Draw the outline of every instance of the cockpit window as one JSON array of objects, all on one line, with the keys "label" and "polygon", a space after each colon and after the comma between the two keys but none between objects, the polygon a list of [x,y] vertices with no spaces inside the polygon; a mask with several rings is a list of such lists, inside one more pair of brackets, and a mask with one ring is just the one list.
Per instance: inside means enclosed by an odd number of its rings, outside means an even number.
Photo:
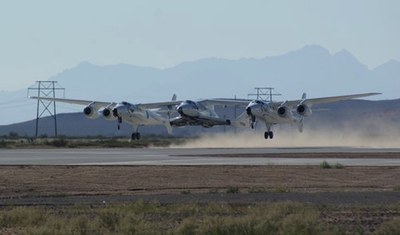
[{"label": "cockpit window", "polygon": [[131,104],[125,101],[124,101],[120,103],[127,106],[131,105]]},{"label": "cockpit window", "polygon": [[259,100],[256,100],[255,103],[258,104],[263,104],[263,102]]},{"label": "cockpit window", "polygon": [[186,100],[185,102],[186,104],[190,104],[193,108],[198,109],[198,107],[197,103],[191,100]]},{"label": "cockpit window", "polygon": [[186,103],[195,105],[195,102],[194,102],[190,100],[186,100]]}]

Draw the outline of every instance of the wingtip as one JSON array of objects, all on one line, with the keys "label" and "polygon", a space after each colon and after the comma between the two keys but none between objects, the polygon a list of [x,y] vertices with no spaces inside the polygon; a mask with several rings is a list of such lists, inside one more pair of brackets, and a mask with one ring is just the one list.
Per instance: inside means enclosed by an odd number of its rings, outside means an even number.
[{"label": "wingtip", "polygon": [[384,93],[377,92],[374,92],[370,93],[370,95],[382,95]]}]

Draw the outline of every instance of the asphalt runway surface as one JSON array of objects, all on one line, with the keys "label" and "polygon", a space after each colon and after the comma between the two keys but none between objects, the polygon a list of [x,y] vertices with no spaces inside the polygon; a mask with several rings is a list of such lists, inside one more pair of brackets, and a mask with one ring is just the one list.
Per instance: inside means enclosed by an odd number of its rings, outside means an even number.
[{"label": "asphalt runway surface", "polygon": [[[316,148],[308,147],[302,148],[200,148],[196,149],[190,148],[148,148],[140,149],[124,148],[74,149],[6,149],[0,150],[0,165],[250,165],[289,165],[293,166],[310,165],[320,165],[324,160],[333,164],[338,163],[348,166],[400,166],[400,157],[390,157],[392,158],[378,157],[383,153],[393,153],[400,156],[400,148],[352,148],[330,147],[320,147]],[[364,153],[371,156],[367,158],[352,158],[342,157],[347,155],[356,153]],[[306,157],[290,157],[290,154],[297,154],[300,153],[307,155],[309,153],[313,154],[317,153],[319,157],[308,158]],[[332,157],[333,153],[338,153],[338,157]],[[286,153],[286,157],[279,156]],[[323,156],[330,155],[330,157]]]}]

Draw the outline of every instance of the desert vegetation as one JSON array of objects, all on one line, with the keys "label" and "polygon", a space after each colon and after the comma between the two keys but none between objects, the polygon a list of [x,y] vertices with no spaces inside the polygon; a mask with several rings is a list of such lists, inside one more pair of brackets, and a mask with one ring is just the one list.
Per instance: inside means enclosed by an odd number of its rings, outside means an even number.
[{"label": "desert vegetation", "polygon": [[132,203],[103,204],[94,206],[82,205],[67,207],[7,207],[0,210],[0,234],[7,234],[216,234],[344,234],[400,234],[400,205],[384,206],[346,206],[339,207],[303,204],[291,202],[249,205],[213,204],[168,204],[136,202]]},{"label": "desert vegetation", "polygon": [[140,140],[131,141],[129,138],[123,137],[108,138],[103,136],[81,138],[60,136],[56,138],[52,137],[42,136],[38,138],[22,137],[11,135],[0,137],[0,148],[6,148],[10,149],[15,148],[89,148],[94,148],[98,147],[107,148],[133,148],[156,147],[168,147],[172,145],[178,145],[185,142],[184,138],[153,136],[145,137]]}]

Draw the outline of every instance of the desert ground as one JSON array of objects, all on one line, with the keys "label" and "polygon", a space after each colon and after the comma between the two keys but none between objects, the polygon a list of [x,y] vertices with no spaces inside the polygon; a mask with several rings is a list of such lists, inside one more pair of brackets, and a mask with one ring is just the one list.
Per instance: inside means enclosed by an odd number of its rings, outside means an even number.
[{"label": "desert ground", "polygon": [[[239,224],[249,219],[254,223],[265,223],[271,215],[278,211],[283,216],[287,213],[300,218],[311,213],[319,230],[310,234],[326,233],[331,234],[377,233],[382,234],[388,231],[396,231],[400,217],[400,166],[348,166],[340,164],[328,164],[321,161],[320,165],[287,166],[270,164],[264,165],[128,165],[34,165],[24,164],[0,166],[0,218],[10,218],[14,213],[19,218],[24,215],[40,214],[46,211],[51,219],[44,219],[43,228],[48,229],[50,221],[65,221],[60,223],[71,224],[71,232],[77,229],[75,222],[69,219],[75,216],[58,216],[76,212],[79,205],[79,215],[84,215],[90,218],[102,218],[104,211],[115,210],[112,215],[123,218],[123,213],[133,213],[122,208],[151,207],[151,211],[144,212],[137,221],[148,224],[149,234],[155,234],[162,228],[176,235],[190,223],[194,231],[198,232],[203,228],[201,224],[208,218],[212,222],[217,215],[222,224],[215,225],[215,229],[220,230],[222,225],[232,229],[230,223]],[[400,159],[400,153],[396,151],[381,151],[376,149],[368,152],[295,152],[273,153],[274,158],[353,159]],[[272,154],[253,153],[249,154],[238,153],[236,154],[204,154],[200,157],[229,159],[236,158],[269,158]],[[7,224],[0,228],[2,234],[19,234],[19,231],[32,231],[35,226],[32,221],[32,225]],[[97,224],[99,222],[84,222],[85,226],[95,229],[100,226],[102,232],[109,233],[114,231]],[[301,219],[300,224],[315,228],[316,225]],[[127,224],[118,222],[113,229],[121,229]],[[164,210],[173,211],[166,214]],[[283,221],[282,217],[275,222]],[[242,227],[237,228],[242,231]]]},{"label": "desert ground", "polygon": [[337,169],[327,169],[320,166],[274,166],[269,166],[0,166],[0,192],[3,197],[22,197],[33,196],[38,197],[49,196],[98,195],[135,195],[158,194],[179,194],[186,191],[194,193],[224,192],[231,187],[236,187],[240,193],[247,193],[257,190],[263,192],[302,192],[306,193],[323,192],[340,192],[393,191],[400,190],[400,167],[351,167],[341,166]]}]

